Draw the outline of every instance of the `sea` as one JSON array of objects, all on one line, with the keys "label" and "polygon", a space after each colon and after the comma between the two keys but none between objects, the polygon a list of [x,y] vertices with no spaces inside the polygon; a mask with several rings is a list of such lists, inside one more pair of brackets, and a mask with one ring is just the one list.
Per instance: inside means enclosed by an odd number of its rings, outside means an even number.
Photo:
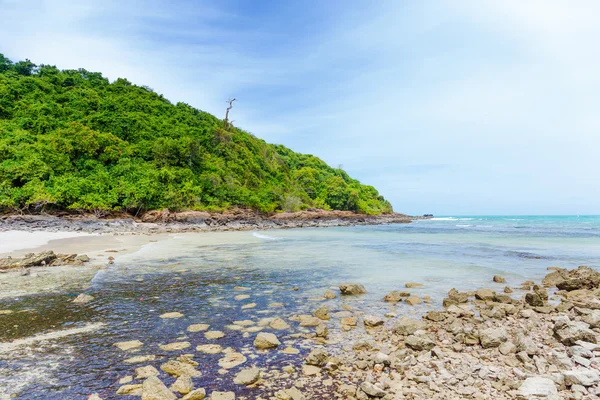
[{"label": "sea", "polygon": [[[250,364],[272,368],[299,364],[310,347],[292,333],[307,333],[311,331],[292,322],[294,315],[310,313],[323,304],[335,312],[350,308],[371,314],[418,315],[430,309],[438,309],[450,288],[466,291],[484,287],[503,292],[505,286],[515,287],[514,298],[524,295],[518,288],[526,280],[540,281],[548,272],[548,267],[575,268],[583,264],[600,270],[600,216],[441,216],[403,224],[233,232],[172,234],[165,239],[149,243],[137,251],[116,257],[115,263],[98,272],[85,292],[95,299],[83,307],[70,302],[79,292],[72,291],[0,300],[0,309],[14,310],[12,314],[0,315],[0,340],[6,342],[59,329],[69,329],[101,323],[104,327],[89,333],[70,336],[0,354],[0,398],[45,399],[80,399],[97,392],[104,399],[129,397],[115,395],[121,377],[133,374],[135,367],[150,364],[158,368],[164,361],[178,354],[162,351],[157,345],[178,341],[189,341],[193,346],[179,353],[193,353],[196,345],[215,342],[248,355],[250,361],[226,373],[219,372],[218,360],[222,355],[195,354],[203,376],[194,380],[196,387],[234,391],[252,398],[260,393],[241,389],[232,383],[232,378],[239,369]],[[233,321],[246,320],[258,321],[270,317],[283,317],[293,326],[290,332],[276,332],[284,344],[298,348],[301,354],[295,356],[277,352],[258,353],[251,347],[254,334],[230,329]],[[323,301],[321,297],[326,289],[335,290],[343,281],[363,284],[368,292],[362,296]],[[391,290],[406,290],[426,301],[416,306],[386,303],[381,300]],[[194,323],[210,324],[210,330],[224,331],[225,337],[216,341],[207,340],[202,333],[188,333],[186,327]],[[145,345],[135,353],[126,353],[113,346],[116,341],[141,340]],[[140,365],[130,365],[122,361],[133,355],[154,355],[157,359]],[[159,315],[172,311],[182,312],[183,318],[164,320]],[[330,331],[333,338],[342,338],[333,322]],[[504,276],[506,283],[493,283],[493,275]],[[340,339],[333,347],[342,352],[345,344]],[[421,283],[421,287],[405,289],[408,282]],[[247,298],[236,300],[238,294],[248,294]],[[165,384],[173,380],[164,376]]]}]

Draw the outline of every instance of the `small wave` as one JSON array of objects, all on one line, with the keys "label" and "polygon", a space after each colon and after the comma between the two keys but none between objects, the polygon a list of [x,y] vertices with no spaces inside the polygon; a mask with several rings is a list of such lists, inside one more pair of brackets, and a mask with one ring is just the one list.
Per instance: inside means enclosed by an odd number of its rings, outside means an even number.
[{"label": "small wave", "polygon": [[257,232],[253,232],[252,234],[253,236],[261,239],[274,241],[276,240],[280,240],[280,238],[263,234]]},{"label": "small wave", "polygon": [[465,224],[457,224],[456,227],[470,227],[473,225]]},{"label": "small wave", "polygon": [[453,217],[435,217],[430,220],[447,221],[453,221],[458,220],[457,218]]}]

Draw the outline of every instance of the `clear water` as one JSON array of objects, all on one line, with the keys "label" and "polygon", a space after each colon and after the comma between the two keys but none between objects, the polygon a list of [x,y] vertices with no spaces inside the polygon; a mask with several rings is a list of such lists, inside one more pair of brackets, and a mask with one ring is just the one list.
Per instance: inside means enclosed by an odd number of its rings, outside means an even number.
[{"label": "clear water", "polygon": [[[1,301],[0,308],[23,312],[0,317],[0,339],[7,340],[62,327],[72,327],[91,322],[106,322],[106,327],[97,332],[58,340],[43,348],[0,355],[0,399],[15,393],[22,399],[78,399],[97,391],[105,398],[115,398],[118,378],[132,374],[135,367],[121,361],[130,356],[111,345],[116,341],[138,339],[147,344],[139,354],[156,354],[160,360],[149,363],[157,367],[174,353],[167,354],[158,349],[157,344],[173,342],[184,336],[194,347],[179,353],[192,352],[196,344],[207,343],[202,334],[186,334],[185,329],[190,323],[210,323],[212,329],[224,330],[228,335],[217,342],[252,354],[253,335],[245,339],[240,332],[228,331],[223,327],[233,321],[310,312],[323,303],[314,301],[325,290],[347,280],[365,284],[369,293],[359,298],[326,301],[334,312],[345,304],[379,315],[392,311],[399,314],[420,312],[430,307],[438,307],[450,287],[465,290],[488,287],[499,290],[505,285],[490,282],[494,274],[507,278],[507,284],[516,286],[527,279],[540,280],[551,266],[573,268],[583,264],[600,268],[600,216],[517,216],[487,217],[445,217],[398,225],[348,227],[199,234],[176,234],[163,241],[150,243],[137,252],[117,258],[117,263],[96,276],[87,292],[95,296],[95,300],[83,309],[68,302],[76,292]],[[199,388],[234,388],[240,395],[245,393],[230,382],[236,371],[251,364],[275,367],[301,362],[301,357],[272,352],[262,354],[225,375],[218,375],[217,356],[196,354],[204,376],[193,381]],[[432,296],[432,303],[415,307],[385,304],[380,300],[389,290],[404,289],[405,282],[421,282],[425,287],[410,290],[415,294]],[[234,286],[250,287],[251,300],[234,301]],[[186,318],[162,321],[158,316],[167,311],[181,311]],[[277,332],[284,341],[307,352],[302,341]],[[255,301],[256,308],[243,310],[240,306]],[[284,302],[284,308],[269,308],[271,302]],[[305,330],[293,323],[293,333]]]}]

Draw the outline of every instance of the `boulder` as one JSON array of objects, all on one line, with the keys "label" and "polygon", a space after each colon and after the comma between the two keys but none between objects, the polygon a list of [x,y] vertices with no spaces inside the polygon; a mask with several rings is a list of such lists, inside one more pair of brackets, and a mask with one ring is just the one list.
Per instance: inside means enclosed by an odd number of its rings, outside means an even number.
[{"label": "boulder", "polygon": [[563,280],[556,283],[556,287],[561,290],[570,291],[581,289],[594,289],[600,287],[600,273],[587,266],[581,266],[576,269],[566,272]]},{"label": "boulder", "polygon": [[513,291],[509,286],[505,286],[503,291],[508,294],[513,293]]},{"label": "boulder", "polygon": [[494,275],[493,278],[493,282],[498,283],[504,283],[507,281],[502,276],[498,275]]},{"label": "boulder", "polygon": [[533,307],[540,307],[544,305],[544,301],[538,293],[531,293],[532,292],[524,294],[526,295],[524,299],[527,304]]},{"label": "boulder", "polygon": [[272,329],[277,330],[285,330],[290,329],[290,325],[285,322],[282,318],[276,317],[269,323],[269,327]]},{"label": "boulder", "polygon": [[469,298],[469,294],[464,292],[460,292],[454,288],[448,292],[448,299],[457,304],[460,303],[467,303]]},{"label": "boulder", "polygon": [[383,319],[376,316],[370,315],[368,315],[364,317],[363,321],[365,326],[370,328],[380,326],[384,324],[384,320]]},{"label": "boulder", "polygon": [[562,372],[565,380],[565,385],[569,386],[576,385],[581,385],[587,387],[595,385],[600,383],[600,374],[597,370],[591,369],[578,368],[570,371]]},{"label": "boulder", "polygon": [[360,390],[366,394],[371,397],[380,398],[386,396],[386,392],[384,390],[377,386],[369,382],[364,382],[359,386]]},{"label": "boulder", "polygon": [[315,317],[316,317],[322,320],[328,320],[331,318],[329,314],[329,308],[326,306],[321,306],[313,313]]},{"label": "boulder", "polygon": [[354,283],[344,283],[339,286],[340,291],[342,295],[358,295],[363,294],[367,292],[364,286],[360,284]]},{"label": "boulder", "polygon": [[327,339],[329,331],[328,330],[327,326],[325,324],[321,324],[317,326],[315,332],[316,336],[320,338]]},{"label": "boulder", "polygon": [[446,313],[438,311],[429,311],[424,315],[424,319],[425,319],[436,322],[440,322],[446,319]]},{"label": "boulder", "polygon": [[402,316],[395,324],[393,329],[394,333],[405,336],[414,334],[417,331],[426,329],[427,326],[425,322],[421,320],[419,320],[405,316]]},{"label": "boulder", "polygon": [[555,337],[563,344],[569,346],[575,345],[578,340],[587,342],[596,343],[597,341],[596,337],[593,331],[589,329],[589,325],[587,323],[580,321],[574,321],[559,319],[555,324],[553,329]]},{"label": "boulder", "polygon": [[176,400],[177,398],[164,384],[158,377],[154,376],[150,376],[143,382],[142,387],[142,394],[141,396],[142,400]]},{"label": "boulder", "polygon": [[311,365],[319,367],[323,367],[326,364],[329,357],[328,353],[322,349],[316,348],[311,351],[308,355],[305,360],[306,365]]},{"label": "boulder", "polygon": [[557,386],[552,380],[548,378],[535,376],[527,378],[520,386],[517,393],[517,398],[525,400],[536,399],[559,400]]},{"label": "boulder", "polygon": [[57,258],[53,251],[46,251],[39,253],[29,253],[24,256],[20,258],[14,258],[8,257],[0,260],[0,270],[18,268],[27,268],[37,266],[48,265]]},{"label": "boulder", "polygon": [[260,369],[256,367],[248,368],[242,370],[236,375],[234,379],[234,383],[242,385],[251,385],[257,382],[260,378],[261,374]]},{"label": "boulder", "polygon": [[147,365],[149,366],[140,367],[135,369],[135,378],[138,379],[145,379],[151,376],[157,376],[159,375],[159,371],[153,366],[151,365]]},{"label": "boulder", "polygon": [[170,375],[178,377],[186,375],[192,377],[201,377],[201,372],[195,369],[193,365],[189,363],[175,360],[170,360],[160,366],[162,370]]},{"label": "boulder", "polygon": [[315,327],[321,324],[322,320],[316,317],[309,315],[301,315],[298,317],[299,323],[300,321],[300,326],[307,327]]},{"label": "boulder", "polygon": [[411,296],[410,295],[410,293],[405,291],[393,291],[389,293],[382,299],[386,302],[390,302],[394,303],[401,302],[403,298]]},{"label": "boulder", "polygon": [[495,297],[495,293],[493,290],[485,288],[481,288],[483,289],[478,289],[475,293],[475,298],[479,300],[488,301],[493,301]]},{"label": "boulder", "polygon": [[417,351],[427,350],[431,350],[437,344],[431,338],[425,335],[409,335],[405,340],[405,345],[410,348]]},{"label": "boulder", "polygon": [[336,294],[331,290],[326,290],[323,296],[326,299],[334,299],[336,298]]},{"label": "boulder", "polygon": [[205,389],[201,388],[192,391],[183,397],[181,400],[202,400],[206,397],[206,393]]},{"label": "boulder", "polygon": [[271,333],[259,332],[254,341],[254,346],[258,349],[272,349],[278,347],[281,343],[275,335]]},{"label": "boulder", "polygon": [[409,296],[405,301],[407,304],[412,306],[415,305],[419,304],[422,302],[420,298],[417,296]]},{"label": "boulder", "polygon": [[498,347],[510,338],[506,330],[502,328],[489,328],[479,331],[479,337],[480,341],[483,348],[491,348]]},{"label": "boulder", "polygon": [[190,393],[193,389],[193,383],[191,377],[185,375],[177,378],[175,382],[170,386],[170,389],[174,392],[180,393],[180,394],[184,395]]},{"label": "boulder", "polygon": [[589,327],[591,328],[600,328],[600,310],[592,310],[591,312],[584,317],[583,316],[583,321],[591,326]]}]

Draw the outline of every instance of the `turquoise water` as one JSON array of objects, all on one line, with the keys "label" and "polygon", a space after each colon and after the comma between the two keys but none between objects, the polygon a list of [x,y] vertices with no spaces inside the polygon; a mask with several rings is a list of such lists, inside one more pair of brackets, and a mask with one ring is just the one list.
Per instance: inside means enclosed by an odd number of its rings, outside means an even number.
[{"label": "turquoise water", "polygon": [[[135,366],[122,363],[126,355],[111,345],[117,341],[138,339],[146,344],[140,354],[157,354],[157,360],[149,363],[157,367],[169,357],[157,345],[184,339],[194,346],[207,342],[201,334],[187,334],[185,330],[190,323],[206,323],[227,334],[220,344],[253,354],[253,335],[245,336],[226,327],[234,321],[277,316],[284,318],[300,313],[308,313],[325,303],[335,312],[347,305],[370,314],[416,314],[439,306],[448,289],[470,290],[482,287],[502,290],[505,285],[491,282],[494,274],[501,274],[513,288],[530,279],[538,281],[544,277],[549,266],[572,268],[582,265],[600,268],[600,216],[594,216],[458,216],[416,221],[411,224],[237,232],[174,234],[163,240],[150,243],[134,253],[118,256],[115,265],[97,274],[87,292],[96,298],[83,309],[69,302],[76,293],[0,300],[0,309],[13,309],[15,313],[0,319],[5,335],[39,314],[53,323],[48,329],[76,327],[86,323],[106,323],[105,328],[93,333],[65,338],[42,349],[0,355],[0,398],[47,399],[79,399],[97,391],[104,398],[115,398],[119,378],[132,373]],[[228,388],[242,395],[260,395],[232,384],[232,377],[243,365],[224,375],[218,374],[217,356],[196,354],[203,376],[194,380],[195,386],[210,389]],[[279,368],[288,364],[298,365],[308,350],[299,338],[275,332],[286,344],[301,348],[299,357],[273,352],[253,358],[252,363],[262,367]],[[431,296],[433,302],[414,307],[401,303],[393,306],[380,300],[391,290],[402,289],[407,282],[421,282],[423,287],[409,290],[417,296]],[[354,281],[364,284],[369,292],[364,296],[315,302],[325,290],[345,281]],[[249,299],[236,302],[234,286],[248,287]],[[186,317],[174,320],[161,320],[159,314],[179,310]],[[330,336],[342,339],[336,330],[337,324],[331,323]],[[291,322],[293,333],[310,331]],[[524,293],[516,289],[513,295],[518,298]],[[284,304],[278,308],[270,307],[275,302]],[[255,308],[241,308],[251,302]],[[164,377],[166,384],[172,383],[172,378]]]}]

